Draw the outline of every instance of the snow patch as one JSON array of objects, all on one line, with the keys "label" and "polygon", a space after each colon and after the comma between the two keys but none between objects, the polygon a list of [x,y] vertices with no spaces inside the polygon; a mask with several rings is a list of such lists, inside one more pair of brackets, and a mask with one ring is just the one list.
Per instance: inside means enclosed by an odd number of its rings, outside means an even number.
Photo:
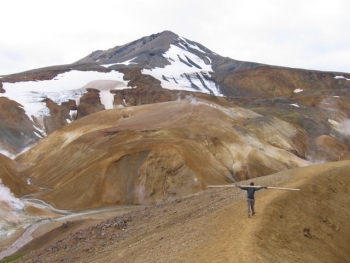
[{"label": "snow patch", "polygon": [[3,87],[7,92],[0,94],[0,96],[7,97],[12,100],[16,101],[22,105],[27,115],[31,120],[31,116],[45,116],[49,115],[49,110],[42,101],[47,98],[59,105],[63,102],[67,101],[71,99],[78,101],[79,99],[86,91],[83,87],[96,80],[105,80],[114,81],[115,85],[110,89],[121,89],[127,87],[127,81],[123,81],[123,73],[115,71],[104,73],[105,72],[85,71],[76,71],[74,70],[60,74],[53,80],[34,81],[11,83],[3,83]]},{"label": "snow patch", "polygon": [[6,150],[2,149],[0,149],[0,154],[2,154],[12,159],[14,159],[15,155],[11,153]]},{"label": "snow patch", "polygon": [[133,62],[132,62],[133,60],[137,58],[138,57],[135,57],[131,59],[123,62],[114,63],[110,64],[102,64],[102,66],[106,67],[110,67],[110,66],[122,64],[123,65],[137,64],[139,63]]},{"label": "snow patch", "polygon": [[193,54],[174,45],[170,45],[170,49],[164,54],[165,59],[167,57],[170,64],[163,68],[147,69],[143,69],[141,73],[153,76],[161,82],[161,86],[166,89],[177,90],[183,90],[199,92],[212,94],[218,96],[220,94],[214,82],[210,80],[210,72],[213,72],[211,64],[207,65],[201,58]]},{"label": "snow patch", "polygon": [[350,79],[346,78],[343,76],[336,76],[333,78],[338,79],[344,79],[350,81]]},{"label": "snow patch", "polygon": [[301,107],[297,104],[289,104],[292,106],[297,107]]},{"label": "snow patch", "polygon": [[42,135],[36,132],[33,133],[37,136],[37,137],[42,138]]},{"label": "snow patch", "polygon": [[[186,45],[192,49],[195,49],[203,53],[207,53],[206,52],[200,49],[196,44],[192,44],[188,42],[187,41],[185,38],[181,37],[179,37],[179,40],[181,40],[186,43]],[[179,44],[185,48],[187,51],[187,47],[186,47],[183,45],[181,44],[183,43],[179,43]]]},{"label": "snow patch", "polygon": [[186,49],[188,48],[181,43],[177,43],[186,50],[188,50]]},{"label": "snow patch", "polygon": [[69,115],[70,115],[72,119],[76,119],[77,114],[77,110],[70,110]]},{"label": "snow patch", "polygon": [[100,91],[99,96],[100,94],[100,99],[102,104],[104,105],[105,109],[113,109],[114,95],[108,90],[103,90],[105,91]]},{"label": "snow patch", "polygon": [[335,127],[338,128],[339,126],[339,122],[336,121],[331,119],[327,119],[329,120],[327,121]]},{"label": "snow patch", "polygon": [[40,138],[44,137],[42,135],[46,136],[47,135],[45,131],[34,125],[33,127],[39,132],[41,133],[37,136]]},{"label": "snow patch", "polygon": [[294,93],[298,93],[304,91],[301,89],[296,89],[295,88]]},{"label": "snow patch", "polygon": [[334,121],[336,120],[329,119],[328,122],[332,124],[333,127],[337,130],[343,135],[347,137],[350,135],[350,119],[345,119],[344,121],[340,122]]}]

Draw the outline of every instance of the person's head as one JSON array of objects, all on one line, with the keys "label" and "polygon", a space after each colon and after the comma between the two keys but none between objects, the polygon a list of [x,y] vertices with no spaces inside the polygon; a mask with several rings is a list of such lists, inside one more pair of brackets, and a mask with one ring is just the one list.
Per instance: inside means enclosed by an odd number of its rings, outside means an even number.
[{"label": "person's head", "polygon": [[254,182],[252,182],[251,181],[250,186],[254,186]]}]

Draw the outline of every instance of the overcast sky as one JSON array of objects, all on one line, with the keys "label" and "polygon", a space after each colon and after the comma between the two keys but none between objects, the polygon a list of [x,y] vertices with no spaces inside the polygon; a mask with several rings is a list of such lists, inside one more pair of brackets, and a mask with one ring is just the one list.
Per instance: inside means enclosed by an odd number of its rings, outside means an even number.
[{"label": "overcast sky", "polygon": [[188,39],[198,42],[220,55],[243,61],[249,61],[282,66],[329,71],[350,72],[350,0],[196,0],[58,0],[0,0],[0,75],[14,73],[41,67],[72,63],[96,50],[104,50],[136,40],[142,37],[168,30]]}]

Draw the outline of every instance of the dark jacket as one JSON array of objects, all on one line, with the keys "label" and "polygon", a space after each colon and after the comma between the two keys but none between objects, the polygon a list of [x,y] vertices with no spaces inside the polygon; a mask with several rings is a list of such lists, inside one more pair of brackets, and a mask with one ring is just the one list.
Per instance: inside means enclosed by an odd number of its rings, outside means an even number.
[{"label": "dark jacket", "polygon": [[261,190],[261,189],[265,187],[245,187],[239,186],[240,189],[248,191],[247,192],[247,198],[250,199],[254,199],[254,195],[255,191]]}]

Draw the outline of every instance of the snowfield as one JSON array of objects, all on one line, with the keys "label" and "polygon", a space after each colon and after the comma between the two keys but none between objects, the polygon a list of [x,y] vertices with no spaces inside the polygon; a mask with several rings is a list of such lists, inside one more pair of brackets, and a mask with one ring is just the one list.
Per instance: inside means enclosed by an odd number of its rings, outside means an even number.
[{"label": "snowfield", "polygon": [[67,101],[71,99],[76,100],[82,96],[86,92],[86,88],[93,88],[101,90],[101,102],[105,105],[106,109],[113,107],[113,95],[108,91],[115,89],[123,89],[127,88],[127,81],[123,81],[123,73],[112,71],[107,73],[91,71],[75,71],[75,70],[60,74],[52,80],[34,81],[11,83],[3,83],[3,88],[7,91],[2,94],[0,92],[0,96],[7,97],[12,100],[16,101],[21,104],[31,120],[31,116],[44,116],[49,114],[49,110],[42,101],[47,97],[59,105],[63,102]]}]

